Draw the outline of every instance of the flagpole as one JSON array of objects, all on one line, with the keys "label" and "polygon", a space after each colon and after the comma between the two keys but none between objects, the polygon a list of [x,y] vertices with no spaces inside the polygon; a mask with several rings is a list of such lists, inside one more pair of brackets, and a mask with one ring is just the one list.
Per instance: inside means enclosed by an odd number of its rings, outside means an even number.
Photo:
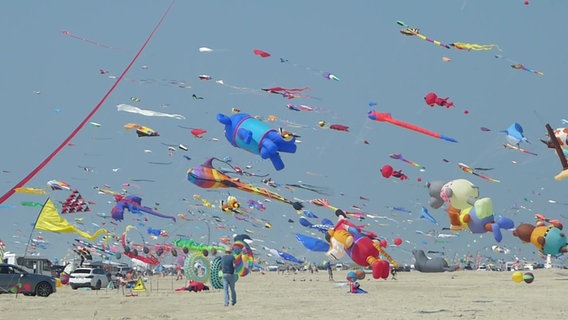
[{"label": "flagpole", "polygon": [[39,213],[37,216],[32,229],[30,233],[28,241],[27,241],[23,257],[26,257],[28,248],[31,241],[31,239],[37,223],[45,205],[46,205],[50,198],[48,197],[41,208]]}]

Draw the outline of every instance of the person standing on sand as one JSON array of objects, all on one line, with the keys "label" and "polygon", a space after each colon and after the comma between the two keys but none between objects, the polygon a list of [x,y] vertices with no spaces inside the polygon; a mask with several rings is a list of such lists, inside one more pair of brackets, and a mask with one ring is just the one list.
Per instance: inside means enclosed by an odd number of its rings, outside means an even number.
[{"label": "person standing on sand", "polygon": [[328,261],[327,264],[326,268],[327,268],[328,273],[329,277],[329,281],[334,281],[333,276],[333,272],[331,264],[332,263]]},{"label": "person standing on sand", "polygon": [[[234,272],[235,270],[235,259],[232,254],[231,249],[227,248],[225,251],[225,255],[222,257],[221,264],[221,268],[223,275],[224,302],[224,306],[229,306],[229,301],[230,299],[233,306],[237,303],[237,297],[235,289],[235,283],[236,281]],[[229,288],[230,290],[230,296],[229,293]]]}]

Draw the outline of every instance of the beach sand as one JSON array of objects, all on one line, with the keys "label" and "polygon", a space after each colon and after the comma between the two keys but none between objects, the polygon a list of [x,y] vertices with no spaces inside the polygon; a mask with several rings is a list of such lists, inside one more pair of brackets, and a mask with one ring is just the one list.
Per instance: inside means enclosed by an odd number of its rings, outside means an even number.
[{"label": "beach sand", "polygon": [[374,280],[369,276],[359,282],[367,294],[348,294],[348,287],[343,285],[347,271],[334,272],[335,282],[329,282],[327,272],[290,274],[284,275],[271,272],[264,274],[256,272],[239,279],[236,286],[238,301],[235,306],[223,306],[223,290],[214,290],[197,293],[185,291],[175,292],[176,288],[183,287],[186,281],[176,281],[171,277],[152,276],[146,280],[146,290],[133,297],[125,296],[130,290],[103,289],[99,291],[84,289],[73,290],[67,286],[59,287],[57,292],[46,298],[9,294],[0,294],[0,319],[246,319],[254,318],[273,319],[418,319],[564,319],[568,313],[565,294],[568,290],[568,270],[555,269],[531,271],[535,277],[533,284],[512,282],[512,272],[460,271],[449,273],[422,273],[415,271],[398,273],[397,280]]}]

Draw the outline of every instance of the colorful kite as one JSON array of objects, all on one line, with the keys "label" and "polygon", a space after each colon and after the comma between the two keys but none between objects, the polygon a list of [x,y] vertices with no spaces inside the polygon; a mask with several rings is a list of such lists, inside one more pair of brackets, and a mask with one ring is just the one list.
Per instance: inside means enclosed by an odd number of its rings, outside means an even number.
[{"label": "colorful kite", "polygon": [[524,135],[522,126],[518,123],[514,122],[516,123],[511,124],[506,130],[502,130],[499,132],[505,133],[507,142],[510,144],[518,146],[520,142],[528,142],[528,140]]},{"label": "colorful kite", "polygon": [[498,45],[494,44],[483,45],[477,44],[458,42],[453,42],[455,43],[451,43],[448,45],[458,50],[477,51],[488,51],[494,49],[492,48],[497,48],[500,52],[501,50]]},{"label": "colorful kite", "polygon": [[126,130],[136,129],[136,134],[137,132],[138,137],[152,137],[159,136],[159,133],[152,129],[148,127],[133,123],[128,123],[123,126]]},{"label": "colorful kite", "polygon": [[421,169],[419,170],[424,171],[426,168],[423,166],[413,161],[406,159],[401,155],[403,154],[390,154],[389,157],[393,159],[397,159],[407,163],[415,167]]},{"label": "colorful kite", "polygon": [[228,164],[228,163],[217,158],[210,158],[204,164],[189,169],[187,173],[188,180],[199,187],[207,189],[222,188],[235,188],[247,192],[258,194],[265,197],[283,202],[292,205],[295,210],[301,210],[304,206],[299,202],[295,202],[285,198],[277,194],[262,188],[259,188],[252,185],[241,182],[237,179],[232,179],[229,175],[224,174],[213,166],[213,161],[216,160]]},{"label": "colorful kite", "polygon": [[500,180],[495,179],[485,175],[479,173],[476,171],[489,170],[491,169],[483,168],[473,168],[463,163],[458,163],[458,167],[464,171],[464,172],[469,173],[491,182],[500,182]]},{"label": "colorful kite", "polygon": [[89,202],[85,201],[77,190],[73,190],[72,192],[62,204],[62,209],[61,213],[65,214],[69,213],[86,212],[90,212],[89,205],[88,207]]},{"label": "colorful kite", "polygon": [[421,39],[432,43],[436,45],[449,49],[452,48],[448,45],[436,40],[434,40],[425,36],[421,34],[420,33],[419,29],[415,28],[411,28],[403,22],[401,21],[397,21],[396,23],[404,28],[404,29],[400,30],[400,31],[403,35],[410,36],[415,36]]},{"label": "colorful kite", "polygon": [[395,119],[393,119],[390,113],[386,113],[378,112],[373,110],[368,112],[368,117],[373,120],[381,122],[388,122],[394,125],[418,132],[435,138],[445,140],[451,142],[457,142],[457,140],[446,136],[423,128],[412,124]]},{"label": "colorful kite", "polygon": [[409,178],[403,172],[402,174],[402,170],[394,170],[393,167],[387,164],[381,168],[381,174],[384,178],[388,178],[393,177],[400,179],[402,181],[406,180]]},{"label": "colorful kite", "polygon": [[303,95],[301,92],[302,92],[309,89],[308,87],[300,88],[287,88],[281,87],[277,86],[279,87],[264,88],[260,90],[275,94],[279,94],[283,96],[285,98],[291,99],[296,98],[301,98],[299,97],[306,98],[310,96]]},{"label": "colorful kite", "polygon": [[111,214],[114,220],[121,221],[124,219],[124,210],[126,209],[132,213],[137,214],[143,212],[162,218],[172,219],[176,223],[176,217],[166,215],[159,213],[148,207],[141,205],[142,198],[137,196],[130,195],[128,196],[124,196],[120,194],[115,194],[114,198],[117,203],[112,209]]}]

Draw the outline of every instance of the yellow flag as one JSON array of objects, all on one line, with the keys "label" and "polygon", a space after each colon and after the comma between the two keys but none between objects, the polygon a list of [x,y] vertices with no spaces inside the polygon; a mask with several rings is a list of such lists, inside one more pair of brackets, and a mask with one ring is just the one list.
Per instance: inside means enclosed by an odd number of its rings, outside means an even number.
[{"label": "yellow flag", "polygon": [[56,207],[52,201],[48,198],[41,211],[35,225],[35,228],[41,230],[59,233],[76,233],[89,240],[93,241],[99,236],[104,233],[108,233],[107,229],[100,229],[92,235],[77,228],[69,222],[59,214]]}]

